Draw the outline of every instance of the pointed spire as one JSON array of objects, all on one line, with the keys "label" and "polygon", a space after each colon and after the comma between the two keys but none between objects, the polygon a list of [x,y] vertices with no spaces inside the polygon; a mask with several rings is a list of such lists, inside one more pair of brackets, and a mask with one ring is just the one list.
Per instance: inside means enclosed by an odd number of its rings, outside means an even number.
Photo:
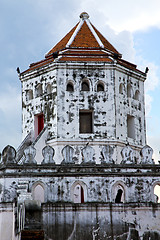
[{"label": "pointed spire", "polygon": [[62,51],[66,49],[85,49],[83,48],[92,49],[103,49],[109,53],[114,54],[116,54],[120,56],[119,52],[105,39],[102,35],[92,24],[89,19],[89,17],[88,13],[84,12],[82,12],[79,17],[80,17],[80,20],[74,28],[59,42],[46,54],[46,57],[48,57],[52,54],[58,51]]}]

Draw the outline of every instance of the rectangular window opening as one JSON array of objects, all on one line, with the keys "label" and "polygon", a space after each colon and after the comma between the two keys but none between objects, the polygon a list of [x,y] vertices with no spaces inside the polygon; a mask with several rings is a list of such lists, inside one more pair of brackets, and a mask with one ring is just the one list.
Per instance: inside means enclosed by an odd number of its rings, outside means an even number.
[{"label": "rectangular window opening", "polygon": [[93,112],[91,111],[82,111],[82,109],[79,113],[79,132],[82,133],[93,133]]},{"label": "rectangular window opening", "polygon": [[44,115],[42,114],[37,114],[39,115],[35,115],[35,125],[34,123],[35,127],[34,125],[35,129],[35,137],[37,137],[43,129],[44,127]]}]

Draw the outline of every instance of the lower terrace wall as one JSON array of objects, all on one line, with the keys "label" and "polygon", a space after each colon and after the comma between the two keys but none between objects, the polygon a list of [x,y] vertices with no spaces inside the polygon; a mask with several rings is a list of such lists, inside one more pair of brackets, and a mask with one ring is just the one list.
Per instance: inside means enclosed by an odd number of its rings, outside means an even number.
[{"label": "lower terrace wall", "polygon": [[53,240],[55,239],[60,240],[128,240],[160,240],[160,227],[159,223],[160,215],[160,204],[111,204],[88,203],[84,204],[57,204],[47,203],[42,206],[43,223],[43,227],[46,235],[46,239]]}]

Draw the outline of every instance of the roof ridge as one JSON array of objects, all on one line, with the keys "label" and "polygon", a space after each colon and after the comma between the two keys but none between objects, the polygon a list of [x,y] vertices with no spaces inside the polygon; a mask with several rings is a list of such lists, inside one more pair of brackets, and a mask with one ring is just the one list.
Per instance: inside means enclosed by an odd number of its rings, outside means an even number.
[{"label": "roof ridge", "polygon": [[72,43],[74,40],[76,36],[83,24],[83,20],[79,21],[79,22],[75,30],[71,36],[69,40],[66,45],[66,47],[69,47]]},{"label": "roof ridge", "polygon": [[86,22],[93,35],[98,43],[100,47],[104,48],[104,45],[101,40],[98,36],[96,32],[92,26],[92,25],[89,19],[87,19]]}]

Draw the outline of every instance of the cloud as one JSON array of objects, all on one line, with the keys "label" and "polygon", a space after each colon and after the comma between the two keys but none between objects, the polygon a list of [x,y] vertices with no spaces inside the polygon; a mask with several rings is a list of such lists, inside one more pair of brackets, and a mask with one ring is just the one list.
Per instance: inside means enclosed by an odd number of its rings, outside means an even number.
[{"label": "cloud", "polygon": [[136,55],[135,58],[137,60],[135,60],[138,65],[138,68],[143,71],[145,71],[146,66],[147,67],[149,68],[149,72],[148,72],[146,81],[145,82],[145,102],[146,112],[146,116],[148,116],[151,110],[151,107],[153,99],[150,94],[154,91],[159,84],[160,81],[159,76],[159,66],[152,62],[150,62],[146,60],[141,56],[140,55]]},{"label": "cloud", "polygon": [[160,143],[159,145],[160,141],[160,137],[158,136],[147,136],[147,143],[148,145],[153,147],[154,149],[153,155],[153,159],[154,159],[157,164],[159,160],[160,162]]},{"label": "cloud", "polygon": [[115,31],[120,32],[126,30],[127,30],[131,32],[141,29],[139,30],[145,30],[150,27],[155,26],[160,27],[160,17],[159,12],[160,4],[159,0],[154,0],[150,1],[142,0],[141,1],[135,0],[120,0],[122,1],[117,0],[113,1],[105,0],[93,1],[95,0],[82,0],[80,3],[80,7],[87,10],[84,11],[90,11],[94,17],[94,12],[98,12],[99,15],[103,15],[104,19],[103,24],[109,24]]},{"label": "cloud", "polygon": [[10,144],[17,145],[21,135],[21,116],[19,80],[15,71],[18,65],[22,71],[26,69],[30,63],[43,59],[45,53],[59,41],[79,20],[79,16],[82,11],[88,11],[91,21],[95,26],[117,49],[123,56],[123,58],[136,64],[144,71],[147,65],[150,69],[147,80],[145,84],[146,93],[146,109],[148,116],[154,100],[150,93],[155,90],[159,83],[158,73],[159,69],[157,65],[150,60],[144,60],[143,55],[137,55],[134,44],[133,33],[138,30],[146,30],[154,25],[160,28],[160,17],[159,13],[160,5],[160,0],[153,0],[146,3],[146,0],[120,0],[111,1],[107,0],[82,0],[78,1],[68,0],[67,1],[61,0],[58,1],[54,0],[25,0],[21,1],[17,0],[13,1],[9,0],[8,1],[2,0],[0,11],[0,28],[1,32],[0,45],[0,49],[2,60],[0,66],[1,75],[0,80],[1,87],[0,92],[0,124],[1,122],[0,135],[4,137],[0,139],[0,147],[5,144]]},{"label": "cloud", "polygon": [[21,138],[21,102],[20,93],[17,88],[12,87],[11,85],[7,85],[3,90],[4,91],[0,91],[0,127],[0,150],[6,146],[7,144],[12,145],[16,147],[20,144]]}]

